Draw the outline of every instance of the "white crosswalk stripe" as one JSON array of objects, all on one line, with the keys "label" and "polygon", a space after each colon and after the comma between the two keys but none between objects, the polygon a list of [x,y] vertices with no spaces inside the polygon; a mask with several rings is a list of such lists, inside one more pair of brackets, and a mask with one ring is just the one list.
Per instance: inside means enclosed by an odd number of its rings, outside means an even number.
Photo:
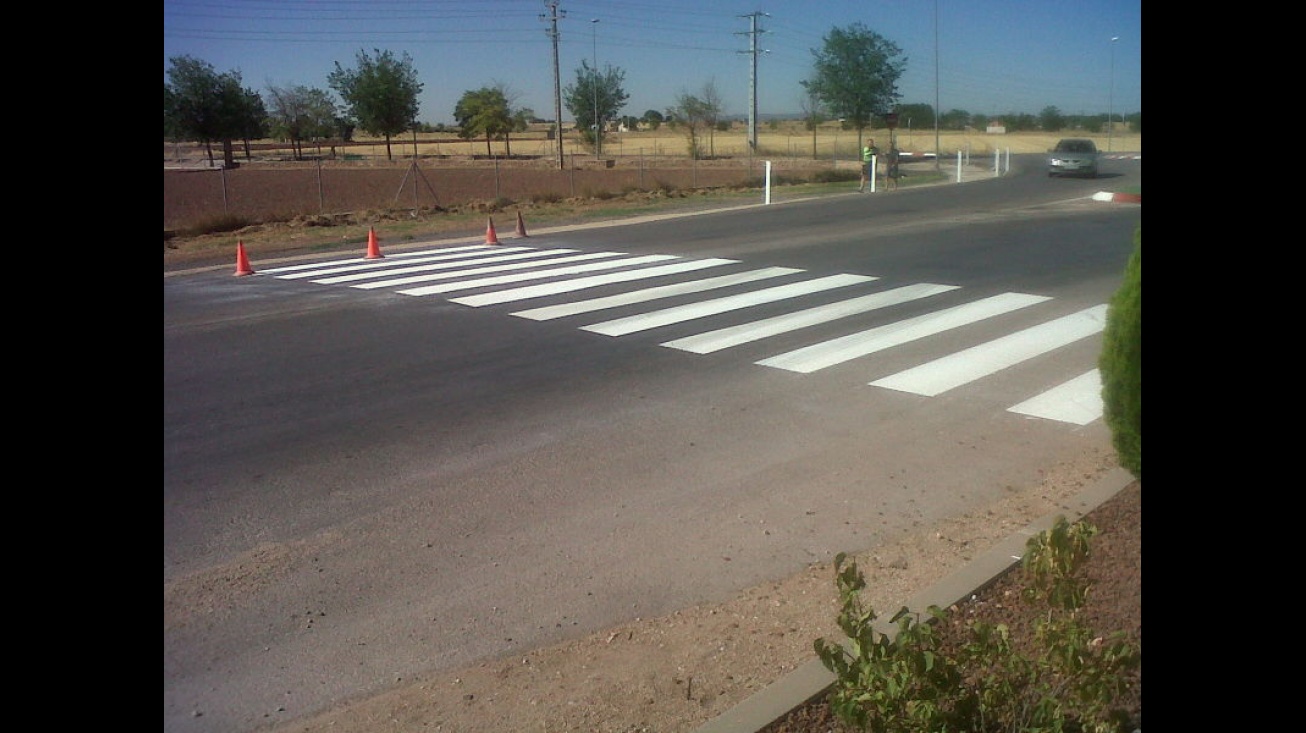
[{"label": "white crosswalk stripe", "polygon": [[[558,257],[554,255],[576,250],[552,250],[539,253],[527,253],[474,263],[481,266],[468,269],[421,274],[356,284],[351,287],[362,289],[388,288],[418,283],[503,272],[524,270],[544,264],[551,265],[620,256],[626,254],[617,252],[603,252],[574,254]],[[524,259],[533,255],[530,261],[511,261]],[[408,292],[414,295],[421,293]]]},{"label": "white crosswalk stripe", "polygon": [[[556,302],[509,313],[516,317],[539,321],[564,318],[726,290],[732,293],[577,325],[580,330],[616,337],[707,319],[714,326],[662,342],[663,347],[698,354],[708,354],[781,336],[796,337],[848,323],[843,330],[858,329],[757,360],[755,364],[807,375],[1051,301],[1047,296],[1010,292],[994,295],[890,322],[884,309],[961,290],[956,284],[916,283],[861,294],[818,305],[807,304],[818,294],[875,282],[879,277],[846,273],[818,276],[792,267],[765,267],[702,278],[700,271],[743,265],[739,260],[720,258],[690,259],[672,255],[633,255],[621,252],[583,252],[568,248],[540,249],[523,246],[470,245],[409,252],[371,260],[355,258],[261,270],[278,278],[371,290],[388,288],[399,294],[421,297],[474,289],[485,291],[448,300],[454,304],[481,307],[552,297]],[[1107,306],[1098,305],[953,353],[867,383],[872,386],[931,397],[950,391],[1103,331]],[[1093,369],[1006,409],[1012,414],[1083,426],[1102,417],[1100,374]],[[667,283],[591,298],[567,298],[582,290],[663,279]],[[777,315],[747,318],[748,309],[769,304],[792,309]],[[785,277],[783,284],[757,288],[756,284]],[[867,317],[881,324],[864,329]]]},{"label": "white crosswalk stripe", "polygon": [[872,382],[871,385],[929,396],[934,396],[979,378],[986,376],[1057,348],[1100,332],[1105,324],[1106,305],[1099,305],[947,356]]},{"label": "white crosswalk stripe", "polygon": [[1009,408],[1010,412],[1079,425],[1086,425],[1103,416],[1104,406],[1101,394],[1102,387],[1099,369],[1094,369]]},{"label": "white crosswalk stripe", "polygon": [[643,314],[582,326],[582,330],[613,336],[624,335],[756,305],[870,281],[876,278],[867,276],[851,275],[834,275],[825,277],[707,301],[683,305]]},{"label": "white crosswalk stripe", "polygon": [[670,297],[737,285],[802,272],[795,268],[773,267],[736,274],[678,284],[656,287],[628,293],[576,302],[515,312],[510,315],[536,320],[547,320],[640,303]]},{"label": "white crosswalk stripe", "polygon": [[402,294],[414,296],[421,296],[514,283],[518,282],[556,277],[664,261],[677,258],[671,255],[647,255],[643,256],[597,262],[501,275],[397,291]]},{"label": "white crosswalk stripe", "polygon": [[758,364],[804,373],[808,373],[903,344],[1048,300],[1046,297],[1014,293],[1004,293],[978,301],[886,325],[806,347],[762,360]]},{"label": "white crosswalk stripe", "polygon": [[907,286],[762,320],[698,334],[662,343],[662,346],[698,353],[709,353],[776,335],[928,296],[956,289],[960,286],[931,284],[927,283]]},{"label": "white crosswalk stripe", "polygon": [[[489,250],[490,245],[469,245],[395,254],[386,259],[372,260],[365,258],[354,258],[323,263],[311,263],[261,269],[260,274],[272,274],[284,279],[291,279],[316,276],[355,269],[369,269],[393,267],[397,260],[407,263],[416,261],[452,259],[471,256]],[[522,247],[496,248],[494,252],[523,250],[528,248]]]},{"label": "white crosswalk stripe", "polygon": [[488,293],[451,299],[455,303],[476,307],[537,298],[617,283],[683,273],[729,264],[738,264],[737,260],[711,258],[697,261],[683,261],[671,264],[580,278],[558,282],[501,290]]}]

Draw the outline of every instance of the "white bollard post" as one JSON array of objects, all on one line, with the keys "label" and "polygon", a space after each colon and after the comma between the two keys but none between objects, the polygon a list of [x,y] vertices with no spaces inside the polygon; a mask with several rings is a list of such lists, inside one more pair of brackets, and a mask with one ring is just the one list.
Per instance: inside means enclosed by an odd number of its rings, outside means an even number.
[{"label": "white bollard post", "polygon": [[962,151],[958,150],[957,154],[956,171],[956,182],[961,184],[962,180]]},{"label": "white bollard post", "polygon": [[770,204],[771,192],[771,174],[772,162],[768,159],[765,163],[764,202],[765,206]]},{"label": "white bollard post", "polygon": [[1000,175],[1000,150],[994,150],[994,166],[993,168],[995,177]]},{"label": "white bollard post", "polygon": [[873,194],[876,190],[877,168],[877,161],[878,155],[873,154],[870,161],[868,174],[869,176],[869,191]]}]

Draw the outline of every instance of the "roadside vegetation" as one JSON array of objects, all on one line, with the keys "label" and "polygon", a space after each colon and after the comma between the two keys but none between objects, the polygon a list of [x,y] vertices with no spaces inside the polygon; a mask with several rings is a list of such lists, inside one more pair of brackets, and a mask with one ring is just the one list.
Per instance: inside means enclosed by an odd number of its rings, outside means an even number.
[{"label": "roadside vegetation", "polygon": [[[1130,674],[1141,666],[1141,650],[1129,642],[1123,631],[1092,629],[1080,618],[1093,586],[1083,571],[1097,528],[1087,521],[1071,523],[1059,516],[1052,527],[1030,538],[1020,564],[1024,586],[1017,601],[1038,612],[1032,636],[1019,642],[1006,623],[971,621],[962,643],[937,632],[950,613],[934,605],[922,612],[903,607],[888,621],[893,635],[877,624],[878,614],[861,599],[867,582],[857,565],[841,553],[835,560],[836,585],[842,605],[836,622],[847,638],[839,642],[820,638],[813,643],[817,656],[837,679],[825,698],[837,717],[853,729],[887,733],[943,733],[947,731],[1069,731],[1087,733],[1130,733],[1141,728],[1141,710],[1131,712],[1120,705],[1134,680]],[[1120,465],[1141,481],[1141,226],[1134,234],[1134,252],[1126,268],[1124,280],[1110,302],[1099,365],[1102,376],[1105,419],[1111,430]]]}]

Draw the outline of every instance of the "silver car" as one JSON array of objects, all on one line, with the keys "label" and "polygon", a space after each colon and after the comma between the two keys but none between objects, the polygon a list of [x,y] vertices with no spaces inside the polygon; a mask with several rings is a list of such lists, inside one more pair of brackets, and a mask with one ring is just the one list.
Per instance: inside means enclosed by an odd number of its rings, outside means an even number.
[{"label": "silver car", "polygon": [[1099,153],[1094,142],[1089,139],[1076,139],[1072,138],[1059,140],[1057,144],[1050,152],[1048,159],[1048,176],[1073,175],[1095,178],[1098,174],[1098,163]]}]

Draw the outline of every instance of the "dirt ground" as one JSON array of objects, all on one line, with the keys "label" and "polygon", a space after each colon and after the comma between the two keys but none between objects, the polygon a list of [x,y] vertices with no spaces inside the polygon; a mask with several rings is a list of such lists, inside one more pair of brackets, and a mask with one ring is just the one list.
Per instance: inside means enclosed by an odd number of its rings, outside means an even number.
[{"label": "dirt ground", "polygon": [[[422,678],[396,680],[391,690],[373,697],[345,701],[320,714],[267,728],[276,733],[372,733],[376,731],[495,733],[504,731],[648,733],[690,732],[814,658],[812,643],[817,637],[841,638],[836,623],[838,601],[832,564],[816,564],[793,576],[751,588],[725,603],[688,608],[663,617],[645,619],[518,656],[487,661],[468,668]],[[854,557],[868,577],[867,601],[878,610],[900,607],[906,598],[965,564],[976,554],[1041,516],[1053,513],[1116,464],[1113,451],[1088,448],[1072,461],[1049,467],[1038,485],[1014,487],[1004,501]],[[793,724],[781,729],[789,733],[830,729]],[[1138,592],[1114,592],[1109,594],[1140,604]],[[1135,564],[1121,574],[1141,583],[1141,573]]]}]

